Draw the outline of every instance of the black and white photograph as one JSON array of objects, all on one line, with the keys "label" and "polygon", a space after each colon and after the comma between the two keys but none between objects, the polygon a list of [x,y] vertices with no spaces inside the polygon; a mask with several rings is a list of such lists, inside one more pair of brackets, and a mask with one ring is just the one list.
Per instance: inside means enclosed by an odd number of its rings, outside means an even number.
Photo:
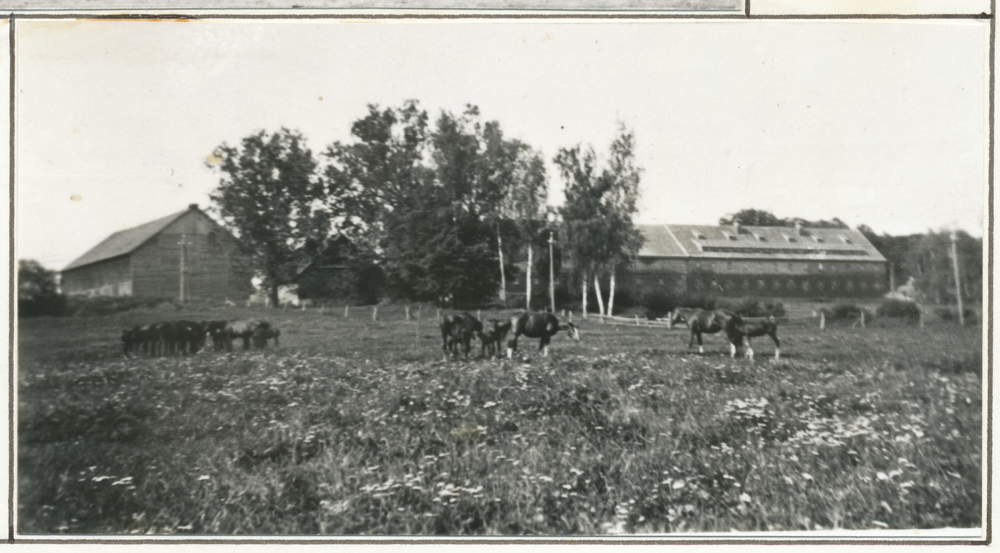
[{"label": "black and white photograph", "polygon": [[233,539],[419,539],[655,540],[803,540],[959,544],[989,543],[991,352],[993,8],[988,2],[968,13],[787,15],[778,0],[758,16],[745,2],[680,0],[602,12],[585,3],[553,12],[513,3],[511,11],[341,7],[337,10],[114,12],[15,11],[7,17],[10,118],[10,505],[13,541]]}]

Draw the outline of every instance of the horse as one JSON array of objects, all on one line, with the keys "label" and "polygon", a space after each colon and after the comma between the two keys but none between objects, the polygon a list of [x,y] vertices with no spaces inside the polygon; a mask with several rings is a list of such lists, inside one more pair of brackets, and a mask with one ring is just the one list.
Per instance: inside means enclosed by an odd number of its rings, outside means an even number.
[{"label": "horse", "polygon": [[[690,331],[689,348],[693,347],[695,339],[697,339],[700,354],[704,354],[702,334],[713,334],[725,330],[728,338],[731,333],[739,333],[744,321],[734,313],[723,310],[708,311],[695,308],[677,308],[670,315],[670,325],[682,321],[686,323]],[[737,347],[730,339],[731,356],[735,357]]]},{"label": "horse", "polygon": [[457,355],[458,345],[462,346],[464,355],[467,359],[470,348],[470,342],[475,332],[472,327],[470,320],[476,320],[469,315],[468,319],[464,314],[456,315],[452,314],[444,317],[441,322],[440,327],[443,341],[442,348],[445,360],[449,359],[449,354]]},{"label": "horse", "polygon": [[208,336],[212,339],[213,345],[215,351],[221,351],[226,349],[225,330],[227,326],[227,321],[223,320],[204,321]]},{"label": "horse", "polygon": [[753,360],[754,352],[750,344],[749,338],[769,335],[775,344],[775,360],[780,359],[780,342],[777,336],[777,325],[772,317],[765,320],[749,322],[743,321],[742,325],[727,329],[727,334],[734,348],[738,348],[741,343],[745,346],[745,353],[748,359]]},{"label": "horse", "polygon": [[279,346],[280,329],[270,326],[269,323],[262,321],[259,325],[253,336],[252,341],[255,346],[262,349],[266,348],[268,339],[273,339],[275,348]]},{"label": "horse", "polygon": [[260,328],[270,328],[270,324],[264,321],[248,320],[239,320],[227,322],[226,327],[222,330],[221,335],[227,351],[232,351],[232,341],[237,338],[241,338],[243,342],[243,350],[250,349],[251,344],[259,346],[258,337]]},{"label": "horse", "polygon": [[512,358],[513,353],[517,348],[518,336],[523,335],[529,338],[540,338],[539,348],[543,353],[543,357],[547,356],[549,344],[552,336],[560,330],[566,330],[574,340],[579,342],[579,332],[573,323],[560,323],[557,317],[550,313],[524,313],[513,316],[510,321],[511,327],[514,333],[513,338],[507,343],[507,355],[508,359]]},{"label": "horse", "polygon": [[480,335],[482,346],[482,355],[484,358],[488,357],[497,357],[499,354],[500,345],[504,340],[512,325],[510,320],[504,321],[497,319],[490,319],[488,323]]}]

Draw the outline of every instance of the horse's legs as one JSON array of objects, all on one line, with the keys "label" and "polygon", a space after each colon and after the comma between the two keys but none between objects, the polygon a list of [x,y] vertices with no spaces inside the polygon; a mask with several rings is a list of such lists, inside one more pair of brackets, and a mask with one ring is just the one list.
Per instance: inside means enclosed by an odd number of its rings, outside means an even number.
[{"label": "horse's legs", "polygon": [[770,334],[771,337],[775,343],[776,348],[775,353],[775,358],[776,360],[780,359],[780,342],[777,336],[775,331],[775,332]]},{"label": "horse's legs", "polygon": [[753,350],[751,346],[749,337],[744,336],[744,343],[746,350],[746,355],[748,359],[752,360],[754,356]]},{"label": "horse's legs", "polygon": [[702,336],[700,332],[692,332],[692,342],[693,344],[694,335],[695,337],[696,335],[699,348],[699,354],[703,354],[704,352],[702,338]]},{"label": "horse's legs", "polygon": [[515,332],[514,337],[508,342],[507,347],[507,358],[511,360],[513,351],[515,351],[517,347],[517,340],[521,332]]},{"label": "horse's legs", "polygon": [[543,335],[543,336],[540,340],[540,344],[539,348],[542,352],[543,357],[547,357],[548,349],[548,345],[550,341],[551,337],[547,335]]},{"label": "horse's legs", "polygon": [[737,348],[735,344],[731,342],[730,341],[731,353],[731,357],[734,358],[737,352]]}]

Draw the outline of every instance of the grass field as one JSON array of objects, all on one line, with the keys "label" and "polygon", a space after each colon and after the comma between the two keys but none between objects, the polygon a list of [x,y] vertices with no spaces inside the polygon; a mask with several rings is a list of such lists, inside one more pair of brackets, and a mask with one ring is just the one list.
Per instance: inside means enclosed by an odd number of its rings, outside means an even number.
[{"label": "grass field", "polygon": [[[536,340],[521,340],[521,354],[512,361],[442,361],[434,310],[423,310],[421,323],[405,320],[401,308],[380,311],[376,322],[368,310],[316,312],[234,309],[221,311],[135,311],[112,316],[26,319],[19,325],[17,514],[19,532],[32,534],[455,535],[576,535],[666,532],[973,527],[982,526],[982,329],[940,323],[923,329],[875,322],[866,331],[834,325],[824,331],[803,324],[781,326],[782,360],[775,361],[769,339],[754,340],[757,360],[729,359],[727,346],[719,336],[706,337],[706,354],[688,353],[686,331],[580,321],[581,344],[557,334],[548,358],[539,357]],[[282,329],[282,347],[262,351],[200,354],[187,357],[124,359],[120,353],[120,329],[127,325],[172,319],[236,318],[265,317]]]}]

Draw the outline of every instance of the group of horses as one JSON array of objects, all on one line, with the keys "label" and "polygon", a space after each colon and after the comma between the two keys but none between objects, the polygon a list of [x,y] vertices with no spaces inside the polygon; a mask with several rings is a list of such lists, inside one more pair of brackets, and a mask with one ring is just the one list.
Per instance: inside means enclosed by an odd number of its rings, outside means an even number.
[{"label": "group of horses", "polygon": [[699,347],[699,353],[703,353],[702,335],[724,332],[730,343],[731,356],[735,357],[741,346],[745,348],[745,354],[748,359],[753,359],[754,353],[749,339],[766,335],[770,337],[775,343],[775,359],[780,359],[780,341],[777,336],[777,326],[774,320],[770,318],[759,321],[746,321],[738,315],[732,312],[724,310],[710,310],[679,308],[673,311],[669,317],[671,324],[683,322],[687,324],[690,334],[688,347],[692,348],[696,339]]},{"label": "group of horses", "polygon": [[[181,353],[195,353],[203,349],[210,337],[215,351],[233,351],[233,340],[242,339],[244,351],[252,347],[265,348],[270,339],[279,344],[280,330],[263,320],[206,321],[196,322],[180,320],[134,326],[122,332],[124,355],[144,353],[151,356]],[[560,331],[566,331],[572,339],[579,342],[579,331],[572,322],[563,323],[552,313],[519,313],[507,319],[489,319],[484,323],[467,312],[444,316],[441,322],[442,348],[445,359],[462,355],[468,359],[473,338],[478,338],[481,343],[481,355],[485,358],[501,357],[501,346],[509,333],[514,333],[506,343],[507,358],[511,358],[516,350],[519,337],[538,338],[542,355],[547,356],[551,338]],[[755,356],[749,339],[768,335],[775,343],[775,359],[780,359],[780,342],[777,336],[777,326],[773,319],[750,322],[731,311],[678,308],[669,314],[671,324],[686,323],[690,332],[689,349],[697,339],[699,353],[704,353],[702,335],[722,332],[729,341],[732,357],[742,347],[747,358],[751,359]]]},{"label": "group of horses", "polygon": [[180,320],[154,323],[146,325],[137,325],[122,331],[123,352],[127,356],[143,353],[149,356],[196,353],[206,346],[208,339],[212,340],[215,351],[233,351],[232,342],[237,339],[242,339],[244,351],[252,347],[265,348],[269,339],[273,340],[275,345],[279,343],[280,330],[264,320],[204,321],[196,322]]},{"label": "group of horses", "polygon": [[473,337],[478,337],[481,342],[481,353],[484,358],[500,356],[500,347],[509,332],[513,332],[513,337],[507,343],[507,357],[511,358],[516,350],[518,337],[540,338],[539,348],[546,357],[548,353],[548,346],[553,336],[561,330],[568,332],[571,338],[579,343],[579,332],[573,323],[561,323],[556,316],[550,313],[523,313],[515,315],[508,319],[489,319],[485,326],[480,320],[466,312],[444,316],[440,325],[442,337],[442,348],[445,359],[459,355],[459,347],[464,357],[468,358]]}]

